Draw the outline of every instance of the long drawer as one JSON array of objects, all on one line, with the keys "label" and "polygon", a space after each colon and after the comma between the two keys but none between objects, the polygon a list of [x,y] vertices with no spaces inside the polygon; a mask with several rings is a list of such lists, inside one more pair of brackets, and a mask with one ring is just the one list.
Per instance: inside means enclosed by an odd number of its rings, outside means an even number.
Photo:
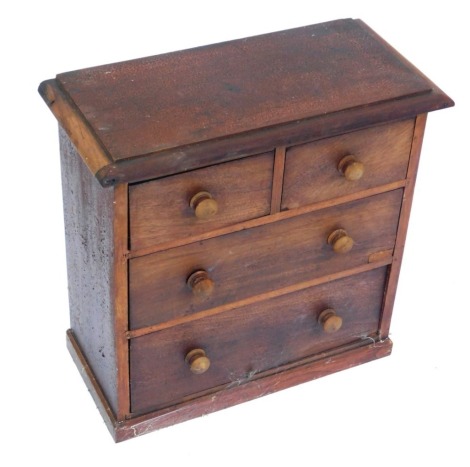
[{"label": "long drawer", "polygon": [[[402,190],[396,190],[368,198],[234,233],[137,258],[130,260],[130,327],[134,329],[152,325],[287,286],[368,263],[371,254],[393,249],[402,197]],[[347,233],[347,237],[354,242],[351,251],[337,253],[327,241],[332,233],[340,230]],[[211,284],[203,294],[197,294],[188,279],[196,272],[205,272]]]},{"label": "long drawer", "polygon": [[[362,339],[375,334],[378,329],[387,267],[377,269],[286,295],[137,338],[131,340],[130,349],[131,391],[132,412],[139,413],[169,406],[216,387],[241,384],[267,370],[275,368],[350,342]],[[211,365],[203,374],[193,374],[185,357],[194,349],[202,349]],[[334,310],[335,316],[342,320],[342,326],[334,332],[326,332],[319,318],[324,310]]]}]

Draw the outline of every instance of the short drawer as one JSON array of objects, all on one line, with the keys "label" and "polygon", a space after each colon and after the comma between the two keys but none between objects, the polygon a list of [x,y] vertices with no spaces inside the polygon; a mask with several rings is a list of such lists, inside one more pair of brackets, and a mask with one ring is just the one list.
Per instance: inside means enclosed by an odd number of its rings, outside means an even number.
[{"label": "short drawer", "polygon": [[404,179],[406,175],[414,128],[414,119],[391,124],[383,125],[343,135],[289,148],[286,154],[285,170],[281,209],[287,210],[364,190]]},{"label": "short drawer", "polygon": [[[402,197],[401,189],[276,222],[148,255],[130,260],[129,278],[130,284],[130,327],[134,329],[159,323],[318,277],[366,264],[373,253],[393,249]],[[327,241],[331,234],[342,229],[354,243],[349,252],[336,252]],[[197,271],[202,271],[202,284],[194,284],[189,280]]]},{"label": "short drawer", "polygon": [[[260,373],[375,334],[378,328],[387,268],[381,268],[276,298],[134,339],[130,342],[131,406],[132,412],[140,413],[168,406],[191,398],[212,388],[242,384]],[[195,349],[203,350],[211,366],[204,373],[194,374],[185,360],[188,353]],[[323,324],[318,320],[324,310],[334,310],[336,327],[328,327],[329,321]]]},{"label": "short drawer", "polygon": [[273,165],[273,153],[265,153],[242,159],[131,186],[129,190],[129,208],[131,249],[143,248],[175,239],[188,237],[246,220],[268,215],[270,211]]}]

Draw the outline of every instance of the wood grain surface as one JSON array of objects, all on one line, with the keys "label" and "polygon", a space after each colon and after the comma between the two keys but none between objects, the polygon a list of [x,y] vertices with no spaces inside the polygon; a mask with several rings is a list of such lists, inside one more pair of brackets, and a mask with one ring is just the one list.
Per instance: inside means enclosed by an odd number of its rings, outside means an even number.
[{"label": "wood grain surface", "polygon": [[280,367],[276,371],[268,372],[260,378],[255,378],[240,385],[227,388],[184,402],[174,406],[134,418],[117,426],[115,437],[118,442],[148,433],[154,430],[197,417],[260,397],[346,369],[390,355],[392,348],[392,342],[388,338],[381,341],[372,342],[367,344],[368,340],[357,342],[350,346],[341,347],[333,351],[320,354],[313,358],[308,358],[291,366]]},{"label": "wood grain surface", "polygon": [[[260,155],[251,157],[145,183],[131,186],[129,190],[130,228],[131,249],[139,249],[167,241],[189,237],[243,221],[270,214],[274,156],[273,152]],[[217,213],[209,219],[203,220],[197,218],[189,203],[191,197],[201,191],[208,191],[218,204]]]},{"label": "wood grain surface", "polygon": [[281,124],[420,93],[429,93],[431,88],[428,82],[405,65],[393,54],[376,41],[360,23],[347,19],[310,26],[141,59],[59,74],[57,80],[69,94],[110,152],[115,161]]},{"label": "wood grain surface", "polygon": [[406,237],[411,211],[413,197],[422,146],[426,124],[427,114],[417,116],[413,139],[409,164],[407,172],[407,183],[404,190],[404,196],[397,233],[396,245],[394,252],[393,261],[390,270],[384,303],[384,309],[380,326],[380,336],[388,336],[391,322],[393,307],[397,289],[400,270],[404,252]]},{"label": "wood grain surface", "polygon": [[161,323],[142,328],[131,330],[126,333],[127,338],[130,339],[148,334],[209,317],[232,310],[250,305],[274,298],[300,291],[307,288],[316,286],[348,277],[354,275],[389,265],[392,261],[392,250],[387,250],[390,254],[386,257],[373,262],[359,266],[305,281],[298,282],[289,286],[279,289],[273,290],[233,302],[225,303],[215,307],[191,314],[183,316]]},{"label": "wood grain surface", "polygon": [[89,123],[84,118],[74,102],[63,89],[56,80],[48,80],[41,83],[38,90],[41,95],[53,114],[57,119],[62,129],[68,136],[81,158],[92,174],[96,175],[99,170],[109,165],[112,161],[111,157],[101,142],[96,137]]},{"label": "wood grain surface", "polygon": [[[393,248],[401,202],[402,190],[396,190],[354,202],[222,236],[130,260],[130,328],[134,329],[151,325],[265,292],[367,263],[372,253]],[[200,269],[207,271],[214,282],[214,290],[210,298],[201,301],[196,298],[185,282],[191,273]],[[345,228],[356,244],[348,254],[336,254],[327,243],[328,235],[337,228]]]},{"label": "wood grain surface", "polygon": [[150,57],[64,73],[39,85],[40,94],[60,124],[60,136],[71,328],[67,333],[67,345],[114,438],[119,441],[390,354],[388,334],[404,246],[427,112],[454,105],[450,98],[360,20],[346,19]]},{"label": "wood grain surface", "polygon": [[118,421],[122,421],[126,417],[130,410],[129,369],[129,344],[125,334],[128,329],[129,314],[128,309],[128,262],[127,257],[128,247],[128,185],[124,183],[114,187],[114,217],[113,222],[114,256],[113,262],[114,266],[111,288],[113,296],[113,310],[114,316],[116,357],[117,387],[118,392],[117,397],[118,404],[115,416]]},{"label": "wood grain surface", "polygon": [[278,213],[281,209],[281,205],[282,193],[284,185],[284,176],[285,166],[286,148],[282,146],[276,148],[275,153],[275,157],[273,173],[272,197],[271,202],[271,214]]},{"label": "wood grain surface", "polygon": [[[131,408],[133,413],[140,413],[174,404],[208,389],[222,385],[233,386],[239,385],[262,372],[353,341],[367,338],[377,332],[387,268],[380,268],[326,284],[245,307],[215,316],[131,340],[130,349],[131,391]],[[202,375],[193,374],[185,361],[186,354],[193,349],[202,348],[210,360],[210,368]],[[334,333],[325,333],[317,318],[325,308],[334,308],[343,321],[341,329]]]},{"label": "wood grain surface", "polygon": [[397,181],[362,191],[356,192],[336,198],[319,202],[314,204],[307,205],[291,210],[286,210],[269,215],[242,222],[225,227],[206,232],[190,237],[179,239],[175,239],[159,244],[136,250],[129,251],[127,254],[129,258],[135,258],[149,255],[154,253],[205,240],[212,238],[229,234],[277,222],[294,217],[359,200],[405,187],[407,183],[406,179]]},{"label": "wood grain surface", "polygon": [[[414,126],[414,119],[375,127],[298,146],[288,148],[286,158],[281,210],[286,210],[367,189],[382,185],[406,178]],[[359,180],[349,181],[338,171],[338,163],[346,155],[354,155],[364,166],[364,174]]]},{"label": "wood grain surface", "polygon": [[[65,126],[70,119],[82,120],[110,161],[100,158],[89,163],[98,178],[104,186],[123,181],[133,182],[176,173],[246,156],[258,152],[346,132],[376,123],[412,117],[417,114],[453,105],[453,101],[359,20],[345,19],[135,60],[59,74],[55,80],[42,83],[40,92],[61,124]],[[65,112],[57,112],[50,98],[51,88],[60,89],[64,99],[75,104]]]}]

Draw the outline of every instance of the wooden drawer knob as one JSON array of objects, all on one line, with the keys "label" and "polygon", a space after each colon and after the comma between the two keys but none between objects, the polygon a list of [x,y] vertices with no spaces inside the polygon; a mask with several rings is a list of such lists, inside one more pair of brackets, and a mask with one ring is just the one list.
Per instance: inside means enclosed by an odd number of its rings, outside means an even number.
[{"label": "wooden drawer knob", "polygon": [[344,229],[337,229],[331,233],[328,237],[327,241],[332,247],[335,253],[345,253],[349,252],[352,248],[354,244],[353,240],[347,233]]},{"label": "wooden drawer knob", "polygon": [[210,365],[210,361],[206,354],[204,350],[200,349],[193,349],[186,355],[185,360],[189,366],[192,373],[196,374],[200,374],[205,373],[209,369]]},{"label": "wooden drawer knob", "polygon": [[193,209],[197,218],[201,220],[205,220],[211,218],[217,213],[218,209],[218,203],[212,196],[208,191],[202,191],[197,193],[191,198],[190,203],[191,208]]},{"label": "wooden drawer knob", "polygon": [[342,318],[336,315],[335,309],[325,309],[319,314],[318,321],[322,324],[323,330],[327,333],[333,333],[337,331],[341,328],[342,324]]},{"label": "wooden drawer knob", "polygon": [[192,273],[187,279],[187,283],[190,288],[195,296],[202,299],[205,299],[212,295],[214,288],[215,284],[213,280],[208,275],[207,271],[203,270],[197,270]]},{"label": "wooden drawer knob", "polygon": [[364,164],[358,160],[357,160],[355,156],[351,155],[347,155],[341,159],[338,165],[338,169],[340,173],[344,176],[346,180],[350,181],[354,181],[358,180],[363,177],[364,171]]}]

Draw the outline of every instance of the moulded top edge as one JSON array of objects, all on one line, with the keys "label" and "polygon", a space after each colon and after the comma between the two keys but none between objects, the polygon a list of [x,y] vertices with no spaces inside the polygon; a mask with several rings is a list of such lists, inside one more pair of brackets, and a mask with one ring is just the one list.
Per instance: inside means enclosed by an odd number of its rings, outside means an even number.
[{"label": "moulded top edge", "polygon": [[[272,128],[290,127],[304,121],[327,119],[350,112],[356,115],[361,107],[367,115],[369,107],[380,107],[388,113],[390,120],[411,113],[410,103],[420,101],[415,114],[453,105],[452,101],[430,81],[360,20],[346,19],[267,34],[207,46],[61,74],[41,86],[40,92],[74,143],[87,164],[95,174],[117,172],[122,174],[114,180],[128,179],[124,172],[139,172],[137,165],[158,165],[158,155],[162,154],[161,163],[168,166],[167,155],[171,153],[193,153],[186,148],[199,148],[232,138],[237,139],[270,132]],[[85,157],[75,132],[79,131],[89,137],[85,145],[88,152]],[[196,161],[187,166],[198,166]]]}]

